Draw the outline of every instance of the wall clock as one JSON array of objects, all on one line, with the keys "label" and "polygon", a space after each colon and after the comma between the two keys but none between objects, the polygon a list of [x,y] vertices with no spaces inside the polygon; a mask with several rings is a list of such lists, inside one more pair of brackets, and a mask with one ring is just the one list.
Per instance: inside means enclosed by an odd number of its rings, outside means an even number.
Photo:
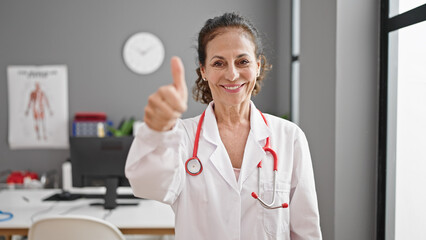
[{"label": "wall clock", "polygon": [[129,37],[126,41],[123,48],[123,58],[126,65],[129,69],[138,74],[148,74],[152,73],[158,69],[162,64],[164,60],[165,51],[163,44],[159,38],[153,34],[148,32],[139,32]]}]

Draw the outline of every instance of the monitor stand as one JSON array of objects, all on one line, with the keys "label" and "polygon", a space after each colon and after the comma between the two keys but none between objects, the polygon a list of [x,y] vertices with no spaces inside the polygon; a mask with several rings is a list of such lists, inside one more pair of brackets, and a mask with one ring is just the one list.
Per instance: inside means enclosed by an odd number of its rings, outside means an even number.
[{"label": "monitor stand", "polygon": [[93,203],[90,205],[94,206],[103,205],[105,210],[106,209],[114,209],[118,206],[135,206],[139,204],[137,203],[123,203],[117,204],[117,189],[119,181],[119,179],[115,177],[110,177],[106,179],[105,183],[106,191],[104,201],[104,203]]}]

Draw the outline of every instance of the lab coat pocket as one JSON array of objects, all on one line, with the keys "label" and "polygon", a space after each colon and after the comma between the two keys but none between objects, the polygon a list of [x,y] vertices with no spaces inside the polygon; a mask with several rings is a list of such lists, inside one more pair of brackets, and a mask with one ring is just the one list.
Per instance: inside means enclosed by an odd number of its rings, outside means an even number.
[{"label": "lab coat pocket", "polygon": [[[285,208],[269,209],[263,208],[264,220],[264,227],[266,232],[274,236],[279,236],[289,231],[289,215],[290,208]],[[284,203],[289,203],[290,185],[289,183],[277,183],[275,193],[275,199],[274,206],[278,206]],[[273,183],[263,183],[263,198],[266,203],[270,203],[273,199],[274,185]]]}]

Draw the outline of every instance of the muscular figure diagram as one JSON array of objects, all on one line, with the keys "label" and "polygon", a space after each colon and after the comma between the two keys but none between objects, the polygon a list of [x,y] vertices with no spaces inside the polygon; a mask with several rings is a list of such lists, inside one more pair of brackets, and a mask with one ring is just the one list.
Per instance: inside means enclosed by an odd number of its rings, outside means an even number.
[{"label": "muscular figure diagram", "polygon": [[45,123],[45,107],[47,107],[51,116],[53,113],[50,107],[49,102],[45,93],[41,90],[40,85],[37,81],[35,84],[35,90],[31,91],[29,100],[27,108],[24,115],[28,116],[31,107],[31,109],[33,114],[34,124],[34,129],[36,133],[37,137],[38,140],[40,140],[42,136],[44,140],[47,140],[47,137]]}]

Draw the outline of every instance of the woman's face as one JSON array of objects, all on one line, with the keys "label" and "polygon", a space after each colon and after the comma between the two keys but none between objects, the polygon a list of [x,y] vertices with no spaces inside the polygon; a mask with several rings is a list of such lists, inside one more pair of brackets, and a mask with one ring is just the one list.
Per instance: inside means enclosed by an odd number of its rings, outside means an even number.
[{"label": "woman's face", "polygon": [[207,80],[212,93],[215,104],[222,104],[226,106],[236,106],[249,101],[254,87],[257,75],[260,69],[260,62],[255,55],[255,46],[248,34],[241,29],[237,28],[227,28],[222,30],[217,36],[207,43],[206,50],[206,59],[205,66],[201,66],[202,77]]}]

